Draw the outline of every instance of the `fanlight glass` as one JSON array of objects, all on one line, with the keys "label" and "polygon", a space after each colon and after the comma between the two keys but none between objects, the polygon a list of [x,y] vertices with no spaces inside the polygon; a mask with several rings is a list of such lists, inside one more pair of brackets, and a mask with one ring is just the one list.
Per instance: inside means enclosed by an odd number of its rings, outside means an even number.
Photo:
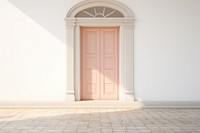
[{"label": "fanlight glass", "polygon": [[75,17],[91,18],[122,18],[125,16],[122,13],[115,9],[114,9],[107,7],[98,6],[94,7],[91,7],[83,10],[77,13]]}]

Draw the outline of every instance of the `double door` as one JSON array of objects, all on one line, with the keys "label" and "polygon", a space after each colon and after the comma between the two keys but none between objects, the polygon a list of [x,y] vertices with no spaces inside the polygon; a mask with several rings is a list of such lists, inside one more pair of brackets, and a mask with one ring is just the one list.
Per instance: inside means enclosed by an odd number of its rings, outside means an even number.
[{"label": "double door", "polygon": [[80,56],[81,62],[80,75],[81,75],[80,79],[81,99],[82,100],[117,100],[118,98],[119,92],[118,88],[119,84],[119,49],[119,28],[117,27],[81,27],[81,47],[80,45],[81,51]]}]

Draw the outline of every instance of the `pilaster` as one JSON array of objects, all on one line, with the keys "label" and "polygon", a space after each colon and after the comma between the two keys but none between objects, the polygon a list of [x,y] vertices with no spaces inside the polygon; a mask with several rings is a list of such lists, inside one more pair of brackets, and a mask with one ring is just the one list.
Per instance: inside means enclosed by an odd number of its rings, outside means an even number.
[{"label": "pilaster", "polygon": [[75,76],[74,78],[74,71],[75,73],[74,66],[74,59],[75,61],[74,52],[75,51],[74,40],[76,38],[74,38],[75,19],[69,18],[70,19],[66,19],[67,37],[67,79],[66,83],[67,82],[66,99],[67,102],[71,102],[75,101],[75,97],[74,84],[75,83],[74,80]]},{"label": "pilaster", "polygon": [[120,40],[121,45],[120,50],[121,56],[120,61],[121,59],[121,67],[120,71],[121,77],[121,84],[120,82],[121,88],[121,101],[134,101],[134,79],[133,75],[134,65],[133,66],[134,59],[133,55],[134,55],[133,51],[134,43],[134,21],[133,18],[130,22],[130,20],[121,24],[120,28],[121,30],[121,36]]}]

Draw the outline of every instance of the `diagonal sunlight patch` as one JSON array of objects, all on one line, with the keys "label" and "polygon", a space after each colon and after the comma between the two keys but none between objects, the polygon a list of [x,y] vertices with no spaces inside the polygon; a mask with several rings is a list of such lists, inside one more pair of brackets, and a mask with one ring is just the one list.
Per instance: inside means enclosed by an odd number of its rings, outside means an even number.
[{"label": "diagonal sunlight patch", "polygon": [[0,71],[1,75],[0,79],[1,93],[0,101],[27,101],[25,102],[34,101],[52,101],[57,102],[65,100],[66,82],[66,45],[60,40],[43,27],[36,22],[20,10],[14,6],[6,0],[2,0],[0,4],[0,16],[4,17],[0,20],[0,29],[4,32],[0,32],[1,39],[0,40],[0,49],[4,49],[0,54],[0,58],[2,65],[0,65]]}]

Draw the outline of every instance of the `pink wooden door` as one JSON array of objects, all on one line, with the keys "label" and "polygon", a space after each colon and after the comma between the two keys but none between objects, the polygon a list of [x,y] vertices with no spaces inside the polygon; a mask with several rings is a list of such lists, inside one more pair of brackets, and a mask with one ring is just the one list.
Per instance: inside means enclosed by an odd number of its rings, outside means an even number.
[{"label": "pink wooden door", "polygon": [[81,28],[81,99],[84,100],[114,100],[118,99],[118,44],[118,35],[119,33],[118,28],[89,28],[83,27],[85,28]]}]

